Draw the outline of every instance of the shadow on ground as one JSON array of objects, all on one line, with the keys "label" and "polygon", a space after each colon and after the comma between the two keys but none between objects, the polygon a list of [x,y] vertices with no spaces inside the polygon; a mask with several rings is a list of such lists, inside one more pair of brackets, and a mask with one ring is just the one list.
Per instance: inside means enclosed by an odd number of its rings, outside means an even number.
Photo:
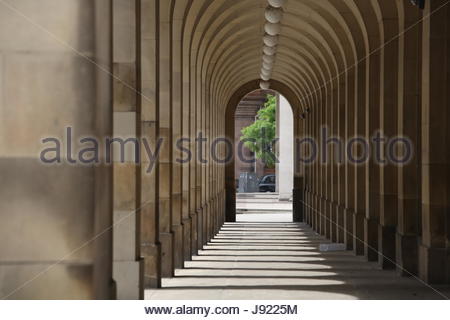
[{"label": "shadow on ground", "polygon": [[176,270],[175,278],[163,279],[163,289],[146,290],[146,299],[183,299],[233,299],[268,300],[277,299],[281,300],[328,299],[439,299],[443,298],[435,289],[450,297],[450,288],[437,287],[433,289],[416,279],[397,276],[395,271],[380,270],[377,264],[366,262],[363,257],[354,256],[351,252],[341,252],[327,253],[319,251],[319,244],[329,242],[305,224],[288,222],[254,222],[253,216],[246,221],[225,224],[217,236],[190,261],[186,262],[184,269]]}]

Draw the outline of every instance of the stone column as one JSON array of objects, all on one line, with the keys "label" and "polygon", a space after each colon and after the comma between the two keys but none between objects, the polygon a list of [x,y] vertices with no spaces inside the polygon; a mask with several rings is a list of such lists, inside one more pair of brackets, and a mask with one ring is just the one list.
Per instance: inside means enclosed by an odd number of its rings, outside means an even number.
[{"label": "stone column", "polygon": [[[226,200],[225,213],[226,222],[234,222],[236,219],[236,186],[234,173],[235,167],[235,154],[231,161],[225,165],[223,178],[226,179],[225,184],[225,196]],[[226,139],[230,141],[234,141],[235,134],[234,117],[234,111],[230,105],[226,110],[225,118],[225,122],[226,123],[222,124]],[[219,147],[223,150],[222,146]]]},{"label": "stone column", "polygon": [[277,110],[278,118],[277,128],[279,141],[278,142],[278,158],[279,162],[277,165],[277,176],[278,184],[279,200],[286,201],[290,200],[292,197],[293,184],[294,168],[293,160],[294,162],[294,124],[293,113],[290,104],[281,94],[279,97],[279,109]]},{"label": "stone column", "polygon": [[[315,230],[319,233],[320,229],[320,203],[319,199],[321,190],[320,185],[320,162],[318,158],[316,158],[314,164],[314,187],[312,208],[314,208],[314,219],[313,226]],[[320,118],[321,108],[321,104],[320,100],[324,99],[324,91],[323,88],[320,92],[320,97],[313,111],[313,123],[312,127],[313,137],[315,140],[318,148],[317,152],[319,152],[319,147],[318,130]]]},{"label": "stone column", "polygon": [[339,99],[337,105],[336,116],[337,136],[343,144],[340,150],[342,153],[336,168],[337,172],[337,196],[336,219],[337,223],[336,228],[336,242],[341,243],[345,243],[345,202],[347,189],[346,184],[346,167],[344,162],[345,160],[345,146],[344,144],[346,124],[346,107],[347,101],[346,97],[347,75],[347,71],[339,76]]},{"label": "stone column", "polygon": [[203,238],[205,244],[211,239],[210,234],[210,224],[211,205],[209,195],[209,180],[208,169],[209,167],[207,155],[209,136],[210,111],[205,100],[206,91],[205,93],[206,86],[204,82],[200,80],[201,84],[201,96],[203,97],[201,102],[202,106],[202,121],[201,128],[202,126],[203,137],[207,140],[203,143],[202,150],[202,160],[201,167],[202,171],[201,206],[203,209],[204,222],[203,227],[204,236]]},{"label": "stone column", "polygon": [[310,137],[311,121],[312,118],[311,113],[311,106],[309,106],[305,115],[305,119],[303,120],[300,119],[300,110],[296,113],[299,120],[299,126],[303,126],[303,130],[299,136],[294,136],[295,142],[295,149],[294,166],[298,166],[303,165],[305,173],[304,185],[305,191],[303,209],[304,207],[304,212],[305,222],[311,226],[312,224],[312,219],[311,200],[312,178],[312,168],[310,164],[302,164],[301,160],[306,158],[309,148],[305,146],[299,146],[300,141],[305,138]]},{"label": "stone column", "polygon": [[202,187],[203,165],[200,160],[201,151],[197,142],[200,131],[204,135],[202,124],[204,115],[202,111],[203,107],[200,97],[200,90],[201,82],[198,78],[196,60],[198,48],[192,48],[191,57],[191,67],[192,85],[191,90],[194,102],[195,124],[195,128],[194,133],[196,146],[195,149],[195,159],[194,163],[195,167],[195,181],[194,192],[195,209],[197,216],[198,225],[197,226],[197,244],[198,250],[203,248],[205,237],[205,232],[204,228],[205,224],[205,213],[202,201]]},{"label": "stone column", "polygon": [[333,170],[332,165],[333,161],[332,159],[331,152],[332,146],[327,143],[327,141],[322,141],[323,138],[322,135],[323,128],[326,127],[329,133],[332,133],[332,116],[334,105],[335,82],[331,81],[327,87],[328,90],[327,95],[327,103],[324,110],[324,116],[323,121],[321,125],[321,130],[320,137],[322,145],[321,152],[327,150],[328,155],[328,159],[320,159],[323,161],[324,179],[324,193],[323,208],[325,232],[324,233],[327,239],[331,239],[332,235],[332,228],[333,222],[331,206],[332,202],[332,191],[333,179],[332,172]]},{"label": "stone column", "polygon": [[[313,218],[312,201],[314,172],[313,165],[311,164],[305,164],[306,175],[306,179],[305,183],[306,187],[305,203],[306,201],[305,210],[305,215],[308,223],[311,227],[313,224]],[[309,112],[306,114],[305,125],[305,136],[298,137],[301,139],[306,138],[310,138],[312,135],[312,124],[314,104],[308,107]],[[300,149],[300,154],[295,158],[295,162],[297,163],[302,159],[306,158],[310,149],[307,145]]]},{"label": "stone column", "polygon": [[[355,198],[353,217],[353,231],[352,235],[353,241],[353,250],[356,255],[364,255],[364,239],[365,235],[364,228],[364,219],[366,215],[366,190],[368,186],[366,178],[366,165],[364,165],[364,153],[369,151],[365,150],[361,140],[357,140],[357,142],[353,143],[354,155],[354,163],[353,168],[355,171]],[[358,64],[356,81],[357,89],[354,123],[354,138],[360,139],[362,136],[364,139],[366,132],[366,113],[368,109],[367,88],[369,81],[369,62],[367,59]]]},{"label": "stone column", "polygon": [[[344,223],[344,242],[348,250],[353,250],[353,232],[354,228],[353,223],[353,217],[355,210],[355,188],[356,178],[354,165],[350,163],[347,157],[349,151],[346,147],[345,170],[345,200]],[[345,110],[345,140],[347,145],[354,136],[355,130],[356,104],[356,94],[357,90],[356,75],[356,67],[352,67],[347,72],[347,79],[346,86],[347,92]]]},{"label": "stone column", "polygon": [[[330,144],[329,153],[329,162],[330,172],[329,177],[330,181],[329,202],[329,215],[330,219],[329,223],[330,229],[330,241],[337,242],[337,211],[338,182],[338,178],[337,165],[338,159],[336,159],[336,151],[338,150],[338,146],[331,140]],[[339,77],[333,81],[333,99],[331,108],[329,111],[329,130],[331,137],[336,137],[338,134],[338,126],[337,119],[338,121],[339,103]]]},{"label": "stone column", "polygon": [[[371,155],[364,165],[365,169],[365,189],[366,195],[364,213],[364,252],[365,258],[369,261],[378,261],[378,256],[377,252],[378,246],[378,228],[380,212],[380,168],[376,158],[372,153],[372,141],[373,135],[380,130],[380,109],[384,109],[383,101],[380,94],[382,90],[380,81],[384,81],[381,76],[384,60],[384,51],[382,49],[372,53],[368,59],[369,68],[368,73],[368,80],[367,84],[368,88],[368,103],[366,104],[365,119],[366,125],[364,137],[370,147]],[[364,116],[362,113],[358,120],[364,121]]]},{"label": "stone column", "polygon": [[[156,0],[139,0],[137,4],[138,20],[138,41],[137,46],[138,78],[137,87],[139,93],[137,103],[137,133],[141,140],[141,151],[149,147],[154,153],[158,146],[157,98],[155,91],[157,80],[157,60],[156,56],[157,40],[157,11]],[[138,210],[141,220],[141,254],[144,261],[144,288],[150,288],[161,287],[161,247],[159,241],[157,187],[159,183],[159,162],[151,159],[142,151],[141,158],[140,172],[138,176]],[[147,147],[143,142],[146,141]]]},{"label": "stone column", "polygon": [[112,167],[105,164],[105,151],[101,143],[98,147],[98,160],[93,163],[94,153],[79,153],[82,149],[95,147],[92,141],[83,143],[80,139],[88,137],[102,139],[112,134],[111,75],[111,9],[109,1],[48,1],[19,0],[0,3],[0,114],[0,180],[3,186],[0,201],[0,299],[109,299],[114,297],[114,285],[112,277]]},{"label": "stone column", "polygon": [[[206,230],[207,222],[207,208],[205,200],[205,185],[206,181],[204,172],[205,166],[203,162],[204,156],[204,142],[199,140],[202,147],[198,146],[197,153],[197,159],[196,163],[197,167],[197,185],[196,183],[197,196],[196,201],[197,211],[200,217],[199,224],[200,222],[199,231],[199,249],[202,249],[207,239],[207,234]],[[197,58],[197,50],[194,49],[193,54],[193,59],[195,59],[195,63],[193,68],[193,72],[196,76],[195,86],[195,90],[197,113],[197,138],[200,132],[203,140],[206,134],[204,123],[205,124],[206,113],[203,99],[201,98],[202,94],[203,85],[200,74],[196,69],[199,68]]]},{"label": "stone column", "polygon": [[171,90],[172,114],[171,126],[172,128],[172,141],[171,145],[172,151],[172,192],[171,196],[172,202],[172,223],[171,230],[174,235],[174,268],[182,268],[185,260],[189,260],[190,244],[190,223],[188,213],[185,202],[184,191],[185,177],[184,172],[185,166],[183,162],[186,160],[186,155],[179,147],[184,145],[183,116],[182,91],[182,79],[181,74],[182,70],[181,59],[181,28],[182,20],[178,17],[174,17],[172,30],[172,67]]},{"label": "stone column", "polygon": [[425,15],[434,12],[431,16],[423,21],[422,54],[422,117],[421,121],[422,145],[422,163],[421,167],[422,181],[422,236],[419,248],[419,275],[425,281],[436,284],[448,282],[449,264],[448,234],[449,218],[449,169],[450,149],[449,140],[450,136],[449,109],[449,74],[450,68],[449,33],[450,10],[448,5],[440,8],[445,2],[444,0],[426,1]]},{"label": "stone column", "polygon": [[379,186],[380,216],[378,237],[379,247],[378,262],[383,269],[395,268],[396,253],[395,250],[398,209],[398,200],[397,196],[398,186],[398,182],[397,165],[388,157],[394,150],[393,145],[387,145],[386,139],[395,137],[398,131],[397,126],[399,86],[398,87],[399,68],[399,42],[397,36],[399,31],[398,26],[398,20],[396,16],[389,19],[384,19],[385,41],[386,44],[381,51],[382,55],[382,75],[381,108],[379,108],[380,116],[380,133],[384,136],[382,141],[377,142],[378,146],[381,150],[381,154],[377,160],[380,182]]},{"label": "stone column", "polygon": [[207,171],[208,179],[207,197],[208,197],[210,205],[210,211],[209,216],[210,216],[208,228],[209,240],[213,238],[218,230],[217,225],[217,204],[216,189],[217,185],[215,180],[214,169],[215,164],[212,158],[210,153],[212,144],[214,140],[215,134],[215,126],[216,114],[217,110],[212,104],[209,90],[209,85],[206,85],[206,95],[207,107],[209,111],[208,130],[208,140],[205,152],[208,163]]},{"label": "stone column", "polygon": [[398,167],[398,224],[396,238],[396,257],[397,269],[400,274],[406,275],[417,274],[418,268],[418,246],[421,222],[420,198],[421,181],[420,166],[420,133],[417,129],[420,125],[421,91],[420,87],[421,73],[421,44],[422,24],[417,22],[423,16],[418,8],[410,6],[405,6],[405,12],[404,21],[400,20],[400,31],[408,29],[408,32],[403,33],[399,39],[399,66],[398,113],[398,135],[409,139],[414,148],[411,161]]},{"label": "stone column", "polygon": [[175,55],[177,51],[176,49],[179,44],[180,48],[180,61],[182,73],[181,75],[182,103],[182,130],[183,140],[181,146],[189,151],[183,156],[182,173],[182,208],[184,231],[184,260],[189,261],[195,252],[193,245],[196,232],[196,221],[192,219],[191,200],[191,171],[192,155],[190,126],[191,122],[190,99],[190,91],[188,66],[188,62],[185,61],[183,49],[182,34],[183,27],[179,25],[183,22],[183,17],[177,17],[177,20],[174,22],[177,27],[179,34],[175,39],[174,49]]},{"label": "stone column", "polygon": [[[143,299],[143,287],[141,281],[143,268],[140,257],[140,246],[138,240],[140,236],[139,216],[136,212],[137,206],[136,188],[137,184],[136,177],[138,161],[135,150],[139,145],[129,141],[124,148],[117,142],[113,143],[114,157],[114,178],[113,182],[114,194],[114,225],[113,234],[114,238],[113,255],[114,260],[113,269],[113,276],[116,283],[118,299]],[[114,93],[113,97],[114,123],[113,137],[125,141],[129,139],[136,139],[136,98],[137,94],[136,87],[136,12],[135,3],[124,0],[113,0],[113,47]],[[124,151],[121,155],[122,147]]]},{"label": "stone column", "polygon": [[197,123],[197,110],[194,90],[191,88],[194,86],[195,82],[194,72],[190,70],[192,68],[190,59],[191,59],[189,54],[188,59],[185,63],[187,64],[187,84],[189,95],[189,117],[190,149],[192,153],[192,161],[190,161],[190,175],[189,179],[190,183],[190,214],[192,221],[192,226],[191,249],[193,255],[197,254],[199,248],[200,248],[198,239],[201,237],[201,224],[198,222],[201,217],[198,212],[196,190],[197,182],[196,184],[197,176],[197,151],[196,147]]},{"label": "stone column", "polygon": [[[322,163],[320,158],[317,160],[319,168],[319,181],[318,204],[317,206],[319,222],[318,227],[318,233],[325,236],[327,228],[327,221],[326,198],[326,166]],[[316,131],[317,133],[317,139],[319,151],[319,156],[321,155],[321,151],[323,147],[321,139],[321,128],[325,123],[326,115],[326,111],[329,106],[330,92],[329,94],[330,88],[328,83],[324,88],[321,103],[318,109],[318,118]]]},{"label": "stone column", "polygon": [[[95,174],[94,179],[95,219],[94,221],[96,237],[93,242],[94,262],[93,282],[94,288],[94,297],[97,299],[107,299],[115,297],[115,287],[112,278],[112,236],[110,232],[112,221],[112,214],[113,206],[111,197],[113,192],[112,185],[113,181],[112,176],[112,170],[108,164],[104,165],[102,164],[107,162],[100,155],[101,165],[93,168]],[[95,13],[94,17],[95,23],[95,60],[97,65],[96,70],[96,111],[91,122],[97,137],[104,137],[110,135],[112,132],[111,120],[112,116],[112,88],[111,69],[112,64],[111,57],[112,49],[111,45],[112,33],[112,11],[111,2],[107,0],[100,0],[94,4]]]},{"label": "stone column", "polygon": [[[309,200],[309,205],[308,205],[310,216],[310,225],[314,228],[316,224],[315,221],[315,217],[316,213],[314,209],[316,209],[315,205],[316,181],[316,163],[312,162],[308,167],[310,174],[310,179],[309,186],[310,184]],[[309,138],[314,139],[315,135],[314,129],[315,127],[315,119],[317,111],[317,107],[314,103],[314,105],[310,106],[311,109],[309,114],[307,115],[306,119],[308,119],[308,127],[309,125],[308,136]]]},{"label": "stone column", "polygon": [[316,166],[316,185],[315,198],[313,207],[315,210],[315,230],[319,233],[321,233],[321,223],[322,219],[321,216],[322,212],[321,203],[321,196],[322,192],[321,181],[322,174],[321,173],[321,167],[319,155],[320,149],[320,140],[319,135],[321,120],[321,115],[324,103],[325,96],[326,92],[323,88],[321,91],[321,96],[318,102],[316,109],[314,123],[314,137],[317,144],[318,152],[317,158],[315,162]]},{"label": "stone column", "polygon": [[158,139],[162,144],[159,154],[158,187],[159,241],[161,244],[161,267],[162,277],[171,277],[174,271],[173,260],[174,233],[172,231],[172,206],[173,204],[171,196],[172,190],[172,160],[171,147],[172,143],[171,122],[172,109],[171,100],[171,92],[170,88],[171,84],[171,63],[170,10],[170,2],[166,1],[158,1],[159,17],[159,25],[157,31],[157,45],[158,57],[157,64],[158,90],[157,95]]},{"label": "stone column", "polygon": [[298,161],[299,154],[298,153],[303,151],[296,145],[296,140],[304,137],[305,133],[306,120],[301,118],[300,114],[301,110],[299,107],[295,108],[291,108],[289,104],[287,104],[288,110],[285,111],[288,118],[291,114],[293,118],[293,129],[283,134],[288,136],[290,132],[294,133],[292,137],[284,137],[285,143],[289,144],[288,148],[292,146],[291,155],[286,161],[292,160],[293,178],[292,192],[293,214],[293,222],[306,222],[306,218],[305,193],[306,193],[305,186],[305,166]]}]

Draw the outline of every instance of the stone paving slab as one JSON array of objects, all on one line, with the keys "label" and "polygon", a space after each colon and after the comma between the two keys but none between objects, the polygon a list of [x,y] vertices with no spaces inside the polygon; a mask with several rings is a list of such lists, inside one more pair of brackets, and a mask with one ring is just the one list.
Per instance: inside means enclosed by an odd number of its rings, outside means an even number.
[{"label": "stone paving slab", "polygon": [[[413,278],[402,278],[393,271],[380,270],[377,264],[364,261],[364,257],[356,257],[350,252],[319,252],[319,243],[330,243],[306,225],[289,222],[289,216],[271,215],[275,222],[256,222],[255,215],[242,215],[239,222],[225,224],[216,238],[206,245],[192,261],[185,262],[185,268],[176,270],[175,277],[162,280],[163,289],[146,290],[145,295],[146,299],[201,300],[228,299],[265,299],[269,300],[338,299],[438,299],[443,298],[431,288]],[[437,289],[450,297],[450,288],[441,288]],[[260,215],[261,218],[270,215]]]}]

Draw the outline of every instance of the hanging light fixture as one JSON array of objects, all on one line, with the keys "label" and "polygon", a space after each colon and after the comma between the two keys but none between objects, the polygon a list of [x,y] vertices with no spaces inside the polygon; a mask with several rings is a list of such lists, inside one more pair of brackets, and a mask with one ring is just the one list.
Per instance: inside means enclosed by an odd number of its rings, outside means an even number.
[{"label": "hanging light fixture", "polygon": [[267,81],[260,81],[260,88],[264,90],[268,90],[270,87],[270,83]]},{"label": "hanging light fixture", "polygon": [[270,35],[275,36],[280,34],[281,30],[281,25],[278,23],[273,23],[267,22],[264,27],[265,32]]},{"label": "hanging light fixture", "polygon": [[265,75],[262,73],[260,73],[260,78],[265,81],[269,81],[270,79],[270,77],[266,75]]},{"label": "hanging light fixture", "polygon": [[266,55],[264,54],[262,58],[263,62],[270,63],[268,64],[273,64],[275,60],[275,56],[273,55]]},{"label": "hanging light fixture", "polygon": [[283,16],[283,11],[281,8],[277,8],[270,6],[266,8],[265,15],[267,21],[275,24],[280,23],[281,20]]},{"label": "hanging light fixture", "polygon": [[274,36],[266,34],[263,38],[264,44],[270,47],[273,47],[277,45],[278,43],[278,36]]},{"label": "hanging light fixture", "polygon": [[284,6],[287,1],[288,0],[268,0],[268,2],[272,7],[279,8],[283,6]]},{"label": "hanging light fixture", "polygon": [[269,55],[267,56],[271,56],[275,55],[276,51],[276,49],[277,48],[273,47],[264,46],[263,50],[264,54]]},{"label": "hanging light fixture", "polygon": [[269,70],[262,68],[261,71],[261,75],[265,75],[263,76],[270,78],[271,76],[271,70]]},{"label": "hanging light fixture", "polygon": [[270,80],[272,73],[279,40],[278,36],[281,31],[281,27],[280,23],[283,17],[283,5],[285,5],[287,0],[268,0],[269,5],[265,11],[265,17],[267,21],[264,26],[265,33],[263,37],[264,48],[263,46],[262,65],[260,75],[261,80],[260,83],[260,88],[266,90],[270,88]]},{"label": "hanging light fixture", "polygon": [[267,63],[263,61],[262,66],[263,68],[267,70],[271,70],[273,68],[273,64],[269,63]]}]

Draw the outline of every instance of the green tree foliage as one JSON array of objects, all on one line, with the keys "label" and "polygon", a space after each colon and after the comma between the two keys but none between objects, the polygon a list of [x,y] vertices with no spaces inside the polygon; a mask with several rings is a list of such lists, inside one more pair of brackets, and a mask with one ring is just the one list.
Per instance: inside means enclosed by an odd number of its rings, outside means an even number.
[{"label": "green tree foliage", "polygon": [[275,96],[271,95],[267,95],[267,101],[262,109],[259,110],[257,114],[257,120],[251,125],[246,127],[241,130],[242,135],[240,139],[248,149],[255,153],[256,158],[262,160],[267,167],[274,167],[276,158],[274,152],[274,144],[276,133],[276,108],[277,100]]}]

